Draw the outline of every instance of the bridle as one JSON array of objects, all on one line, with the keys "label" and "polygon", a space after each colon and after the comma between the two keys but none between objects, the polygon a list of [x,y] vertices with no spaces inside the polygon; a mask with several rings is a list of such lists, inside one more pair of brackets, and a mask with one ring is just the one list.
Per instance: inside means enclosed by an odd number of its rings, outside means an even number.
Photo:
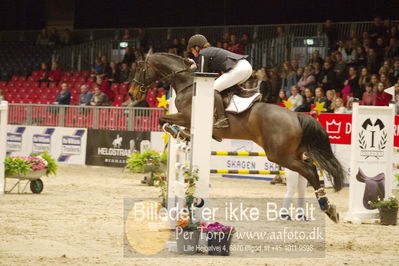
[{"label": "bridle", "polygon": [[[186,72],[190,70],[189,66],[180,70],[174,71],[168,74],[164,73],[160,70],[154,67],[151,67],[161,74],[162,78],[156,80],[159,82],[160,81],[167,81],[170,83],[172,83],[176,75],[180,73]],[[145,58],[144,65],[142,70],[143,74],[143,82],[139,81],[134,78],[133,79],[132,81],[134,82],[139,86],[137,86],[142,93],[146,92],[148,87],[156,81],[146,84],[145,82],[146,78],[146,74],[148,66],[147,59],[149,58]],[[184,58],[182,58],[183,62],[184,64]]]}]

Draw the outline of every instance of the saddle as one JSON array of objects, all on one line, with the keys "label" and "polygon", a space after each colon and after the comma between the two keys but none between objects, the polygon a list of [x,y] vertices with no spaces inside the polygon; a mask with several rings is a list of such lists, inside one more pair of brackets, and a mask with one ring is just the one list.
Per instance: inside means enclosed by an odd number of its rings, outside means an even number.
[{"label": "saddle", "polygon": [[257,89],[246,89],[242,88],[237,85],[229,88],[223,91],[221,94],[223,98],[223,102],[226,112],[229,113],[238,114],[247,110],[252,107],[254,103],[261,100],[261,95]]},{"label": "saddle", "polygon": [[380,173],[375,176],[371,177],[365,175],[363,171],[359,167],[359,170],[356,176],[357,181],[364,183],[365,183],[365,188],[363,198],[363,206],[367,209],[371,210],[374,209],[368,202],[371,201],[377,201],[379,198],[382,199],[385,197],[385,175],[384,173]]}]

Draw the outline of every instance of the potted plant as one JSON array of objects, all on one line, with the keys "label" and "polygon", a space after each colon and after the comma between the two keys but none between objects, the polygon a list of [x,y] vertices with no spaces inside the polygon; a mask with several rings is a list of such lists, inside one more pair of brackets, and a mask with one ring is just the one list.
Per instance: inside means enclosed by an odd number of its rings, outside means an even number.
[{"label": "potted plant", "polygon": [[224,225],[218,222],[209,224],[204,231],[206,233],[208,241],[208,255],[230,256],[230,247],[233,235],[236,231],[234,227]]},{"label": "potted plant", "polygon": [[396,225],[397,223],[397,217],[399,205],[399,202],[393,195],[386,200],[379,200],[375,202],[369,202],[370,206],[375,207],[373,208],[378,208],[380,217],[380,223],[384,225]]},{"label": "potted plant", "polygon": [[193,254],[197,253],[198,249],[198,244],[201,232],[201,229],[205,227],[205,223],[197,222],[193,223],[190,215],[184,215],[179,218],[176,225],[176,232],[177,252],[183,254]]},{"label": "potted plant", "polygon": [[153,150],[147,149],[141,153],[137,152],[133,153],[128,156],[126,168],[127,168],[133,173],[149,173],[149,176],[144,177],[143,183],[153,186],[155,180],[154,173],[159,173],[164,172],[166,168],[166,163],[167,157],[166,152],[161,154]]}]

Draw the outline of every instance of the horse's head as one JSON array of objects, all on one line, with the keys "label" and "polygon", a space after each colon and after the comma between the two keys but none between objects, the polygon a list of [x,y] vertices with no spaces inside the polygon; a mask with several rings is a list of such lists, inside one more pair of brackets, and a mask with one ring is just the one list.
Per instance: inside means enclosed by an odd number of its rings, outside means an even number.
[{"label": "horse's head", "polygon": [[156,81],[160,81],[164,80],[172,84],[177,76],[186,75],[190,68],[192,62],[187,59],[181,57],[176,55],[164,53],[154,53],[150,50],[147,55],[144,61],[138,62],[137,69],[132,83],[129,92],[130,96],[134,99],[141,99],[147,92],[151,84],[152,84]]}]

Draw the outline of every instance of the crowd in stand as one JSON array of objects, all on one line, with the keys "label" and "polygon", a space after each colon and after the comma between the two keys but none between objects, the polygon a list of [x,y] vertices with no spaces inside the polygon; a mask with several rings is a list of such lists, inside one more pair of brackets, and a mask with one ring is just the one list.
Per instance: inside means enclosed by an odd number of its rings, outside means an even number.
[{"label": "crowd in stand", "polygon": [[[390,21],[375,18],[372,29],[359,35],[353,32],[345,39],[338,39],[337,31],[331,21],[327,20],[323,27],[323,32],[329,40],[328,53],[323,56],[315,49],[304,66],[300,66],[298,60],[285,61],[280,68],[269,68],[263,67],[253,71],[253,75],[245,84],[245,89],[258,89],[262,94],[262,101],[277,104],[299,112],[312,112],[315,106],[322,105],[326,112],[341,113],[351,113],[353,100],[359,100],[360,104],[382,106],[388,105],[391,100],[395,101],[399,112],[399,47],[398,43],[399,33],[399,25],[392,25]],[[144,49],[133,50],[127,46],[122,62],[110,62],[106,56],[102,56],[96,59],[91,70],[83,80],[90,83],[83,83],[79,85],[81,90],[78,101],[69,91],[70,87],[75,85],[67,80],[55,61],[50,68],[43,62],[36,80],[42,82],[57,82],[60,91],[54,102],[56,104],[74,104],[98,106],[111,105],[150,107],[157,107],[156,97],[164,95],[169,87],[165,82],[159,82],[154,84],[150,93],[147,97],[134,102],[128,97],[126,88],[131,83],[137,68],[137,62],[145,58]],[[240,54],[244,54],[245,47],[250,41],[248,34],[242,34],[239,39],[235,34],[226,33],[213,45]],[[67,45],[71,43],[71,34],[66,29],[61,38],[54,29],[49,33],[44,29],[37,41],[40,45]],[[186,57],[192,57],[186,48],[186,38],[173,38],[167,52],[176,54]],[[395,95],[393,99],[384,90],[395,85]],[[128,30],[124,30],[120,40],[127,40],[132,38]],[[114,89],[125,83],[124,93]],[[280,26],[277,30],[278,35],[284,34],[284,28]],[[142,47],[145,47],[145,40],[142,34]]]}]

